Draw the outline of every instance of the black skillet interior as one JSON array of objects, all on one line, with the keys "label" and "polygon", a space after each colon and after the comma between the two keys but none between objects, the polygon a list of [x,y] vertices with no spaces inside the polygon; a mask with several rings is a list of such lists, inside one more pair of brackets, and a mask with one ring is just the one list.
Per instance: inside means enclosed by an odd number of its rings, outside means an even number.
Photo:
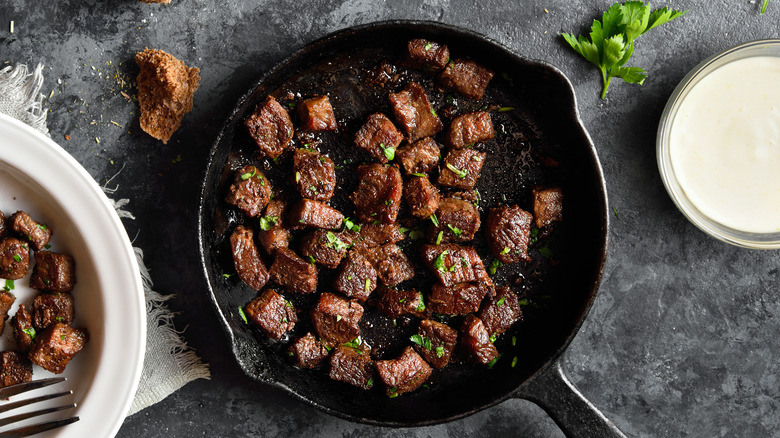
[{"label": "black skillet interior", "polygon": [[[529,61],[472,32],[436,23],[403,21],[376,23],[342,31],[310,44],[266,75],[242,98],[214,144],[202,192],[199,235],[202,259],[212,297],[230,338],[236,359],[250,377],[277,386],[324,411],[355,421],[392,426],[433,424],[464,416],[506,399],[517,387],[563,351],[580,326],[597,291],[606,252],[606,197],[601,170],[592,145],[578,119],[572,87],[560,72],[547,64]],[[498,285],[511,285],[527,302],[524,320],[495,342],[502,355],[492,368],[467,364],[451,364],[434,374],[424,389],[389,399],[378,384],[369,392],[328,379],[325,371],[304,371],[291,367],[284,352],[289,338],[275,343],[241,320],[238,310],[257,294],[228,273],[234,273],[228,239],[234,225],[245,220],[222,201],[235,168],[250,162],[260,166],[273,184],[294,200],[288,174],[278,169],[291,169],[291,158],[284,156],[275,164],[260,159],[242,124],[246,116],[271,93],[285,106],[314,95],[329,94],[341,128],[339,134],[319,134],[316,138],[300,139],[296,143],[311,142],[335,160],[340,193],[330,203],[350,216],[353,208],[346,197],[357,185],[349,164],[371,160],[354,148],[350,140],[367,115],[378,110],[391,115],[386,92],[400,90],[411,79],[424,84],[437,111],[449,104],[456,106],[458,115],[490,104],[498,138],[480,147],[489,154],[477,185],[483,221],[489,208],[504,203],[515,203],[531,211],[531,187],[538,185],[560,185],[564,192],[564,220],[532,247],[532,262],[499,267],[495,280]],[[421,37],[448,44],[452,57],[468,57],[497,72],[483,100],[475,103],[448,91],[436,92],[432,76],[398,69],[399,77],[382,87],[366,85],[367,72],[384,60],[395,64],[409,39]],[[389,319],[368,312],[362,324],[363,336],[382,358],[392,358],[402,349],[416,328],[416,321],[401,319],[395,332]],[[425,291],[433,280],[420,268],[412,286]],[[316,298],[287,295],[299,308]],[[413,258],[417,244],[408,240],[402,246]],[[331,281],[321,268],[320,291]],[[296,326],[295,336],[312,328],[304,322]],[[478,244],[487,266],[493,257]]]}]

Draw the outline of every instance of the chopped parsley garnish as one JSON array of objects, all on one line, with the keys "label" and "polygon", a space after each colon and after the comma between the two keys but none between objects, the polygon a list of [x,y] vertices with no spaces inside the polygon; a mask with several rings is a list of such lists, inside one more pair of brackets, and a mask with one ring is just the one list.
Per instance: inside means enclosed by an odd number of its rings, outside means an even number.
[{"label": "chopped parsley garnish", "polygon": [[387,147],[382,143],[379,144],[379,145],[387,159],[390,161],[394,160],[395,154],[395,148],[393,147]]},{"label": "chopped parsley garnish", "polygon": [[501,297],[496,303],[497,306],[500,306],[504,304],[505,302],[505,297]]},{"label": "chopped parsley garnish", "polygon": [[437,357],[438,358],[439,358],[443,357],[444,353],[444,347],[442,346],[437,346],[435,349],[435,353]]},{"label": "chopped parsley garnish", "polygon": [[328,246],[329,246],[337,251],[342,251],[348,249],[349,246],[339,239],[331,230],[326,233],[326,237],[328,241]]},{"label": "chopped parsley garnish", "polygon": [[17,254],[15,254],[14,253],[13,258],[16,262],[21,262],[22,260],[21,256]]},{"label": "chopped parsley garnish", "polygon": [[429,42],[424,46],[424,50],[426,50],[426,51],[431,49],[432,48],[432,44],[433,43]]},{"label": "chopped parsley garnish", "polygon": [[5,280],[5,283],[3,289],[7,291],[14,290],[15,288],[14,280]]},{"label": "chopped parsley garnish", "polygon": [[495,342],[497,338],[497,335],[498,334],[494,333],[490,335],[489,340],[490,338],[491,343],[495,343]]},{"label": "chopped parsley garnish", "polygon": [[529,236],[530,234],[529,245],[537,244],[538,240],[539,228],[531,228]]},{"label": "chopped parsley garnish", "polygon": [[461,257],[461,265],[465,268],[467,268],[469,265],[469,263],[467,259],[463,257]]},{"label": "chopped parsley garnish", "polygon": [[365,385],[367,388],[373,386],[373,379],[371,378],[369,378]]},{"label": "chopped parsley garnish", "polygon": [[513,107],[502,107],[497,110],[499,112],[507,112],[515,110],[515,108]]},{"label": "chopped parsley garnish", "polygon": [[501,250],[500,255],[504,255],[509,253],[510,252],[510,248],[508,247],[504,247],[502,251]]},{"label": "chopped parsley garnish", "polygon": [[493,259],[491,263],[488,268],[488,273],[491,275],[495,275],[497,270],[501,265],[501,262],[497,259]]},{"label": "chopped parsley garnish", "polygon": [[316,261],[313,256],[310,255],[306,258],[308,258],[308,260],[311,265],[315,265]]},{"label": "chopped parsley garnish", "polygon": [[276,225],[279,219],[278,217],[270,216],[264,216],[260,218],[260,225],[262,230],[264,231],[268,231]]},{"label": "chopped parsley garnish", "polygon": [[431,109],[431,111],[430,111],[433,116],[436,117],[437,117],[437,112],[436,114],[435,110]]},{"label": "chopped parsley garnish", "polygon": [[441,271],[445,271],[446,269],[444,265],[444,259],[446,255],[448,252],[448,250],[443,250],[437,257],[434,261],[433,263],[433,267],[437,270]]},{"label": "chopped parsley garnish", "polygon": [[514,357],[513,358],[513,359],[511,363],[511,367],[514,368],[516,366],[518,359],[516,356]]},{"label": "chopped parsley garnish", "polygon": [[434,225],[438,227],[439,225],[439,221],[435,214],[435,213],[430,216],[430,219]]},{"label": "chopped parsley garnish", "polygon": [[427,175],[422,173],[412,173],[409,175],[413,176],[420,177],[427,177]]},{"label": "chopped parsley garnish", "polygon": [[545,246],[538,249],[539,253],[545,257],[546,258],[552,258],[553,256],[554,255],[552,250]]},{"label": "chopped parsley garnish", "polygon": [[336,320],[337,322],[341,321],[343,317],[339,314],[336,315]]},{"label": "chopped parsley garnish", "polygon": [[62,316],[58,316],[54,319],[59,322],[63,322],[64,318]]},{"label": "chopped parsley garnish", "polygon": [[231,278],[234,274],[226,274],[228,273],[224,274],[223,273],[223,277],[227,279]]},{"label": "chopped parsley garnish", "polygon": [[241,178],[244,182],[245,181],[253,177],[257,174],[257,168],[253,166],[254,172],[250,173],[249,172],[241,174]]},{"label": "chopped parsley garnish", "polygon": [[432,345],[431,340],[425,337],[418,334],[417,334],[410,336],[410,340],[414,343],[430,351],[432,350]]},{"label": "chopped parsley garnish", "polygon": [[295,181],[296,183],[300,182],[301,176],[300,172],[296,172],[295,175]]},{"label": "chopped parsley garnish", "polygon": [[350,231],[359,232],[361,231],[361,226],[357,224],[356,224],[348,217],[347,217],[343,220],[344,226],[345,228]]},{"label": "chopped parsley garnish", "polygon": [[425,310],[426,306],[425,307],[424,299],[423,295],[421,291],[418,291],[419,297],[420,299],[418,307],[417,306],[416,311],[421,311]]},{"label": "chopped parsley garnish", "polygon": [[367,294],[370,290],[371,286],[371,281],[368,277],[365,282],[364,290]]},{"label": "chopped parsley garnish", "polygon": [[242,306],[238,306],[238,311],[241,318],[245,324],[248,324],[248,321],[245,313]]},{"label": "chopped parsley garnish", "polygon": [[460,178],[464,178],[468,175],[468,171],[459,169],[450,163],[446,163],[446,167],[454,173]]},{"label": "chopped parsley garnish", "polygon": [[447,224],[447,226],[455,236],[459,237],[462,235],[463,231],[456,227],[449,224]]},{"label": "chopped parsley garnish", "polygon": [[342,345],[346,346],[346,347],[357,348],[361,345],[362,341],[360,337],[358,337],[347,343],[343,343]]},{"label": "chopped parsley garnish", "polygon": [[398,396],[399,394],[396,392],[398,388],[396,387],[392,387],[389,391],[389,398],[394,398]]},{"label": "chopped parsley garnish", "polygon": [[492,368],[495,364],[501,357],[503,355],[499,354],[498,356],[487,364],[488,369],[492,369]]},{"label": "chopped parsley garnish", "polygon": [[44,231],[48,230],[48,228],[46,224],[37,224],[38,228]]},{"label": "chopped parsley garnish", "polygon": [[29,327],[31,328],[26,328],[21,330],[31,338],[29,339],[34,339],[36,335],[36,332],[34,328],[33,327]]},{"label": "chopped parsley garnish", "polygon": [[517,339],[516,336],[512,336],[511,341],[511,345],[513,346],[517,345],[516,344]]},{"label": "chopped parsley garnish", "polygon": [[436,245],[437,245],[441,244],[443,237],[443,231],[439,231],[438,236],[437,234]]},{"label": "chopped parsley garnish", "polygon": [[387,199],[389,200],[385,200],[384,204],[387,206],[393,205],[391,204],[393,203],[392,199]]}]

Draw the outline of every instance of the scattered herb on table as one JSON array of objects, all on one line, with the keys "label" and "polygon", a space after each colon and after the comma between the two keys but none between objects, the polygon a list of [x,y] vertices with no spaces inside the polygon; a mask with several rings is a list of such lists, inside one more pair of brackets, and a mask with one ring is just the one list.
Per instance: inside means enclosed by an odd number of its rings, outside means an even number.
[{"label": "scattered herb on table", "polygon": [[766,11],[769,1],[770,0],[764,0],[761,10],[761,14],[764,14]]}]

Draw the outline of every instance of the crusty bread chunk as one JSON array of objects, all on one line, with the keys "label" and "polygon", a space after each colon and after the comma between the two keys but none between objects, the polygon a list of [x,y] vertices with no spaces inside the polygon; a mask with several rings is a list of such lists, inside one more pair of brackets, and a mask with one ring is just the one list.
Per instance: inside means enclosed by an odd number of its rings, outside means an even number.
[{"label": "crusty bread chunk", "polygon": [[143,52],[136,53],[136,61],[140,68],[140,72],[137,78],[138,98],[141,112],[140,125],[143,130],[152,136],[166,143],[179,127],[184,115],[192,110],[193,102],[193,96],[199,85],[199,69],[187,67],[184,63],[173,56],[161,50],[152,50],[147,48]]}]

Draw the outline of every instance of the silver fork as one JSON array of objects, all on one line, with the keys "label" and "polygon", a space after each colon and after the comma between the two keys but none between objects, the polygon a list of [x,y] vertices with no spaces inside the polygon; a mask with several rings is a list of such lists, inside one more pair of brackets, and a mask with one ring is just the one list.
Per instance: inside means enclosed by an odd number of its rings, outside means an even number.
[{"label": "silver fork", "polygon": [[[79,420],[79,417],[75,416],[69,418],[44,422],[18,428],[0,433],[0,437],[9,438],[14,437],[25,437],[70,424]],[[6,387],[0,388],[0,401],[12,396],[66,381],[64,377],[51,378],[22,383]],[[72,394],[72,390],[34,397],[5,404],[0,407],[0,414],[31,404],[66,396]],[[30,418],[77,407],[75,402],[67,405],[20,414],[0,419],[0,427]]]}]

